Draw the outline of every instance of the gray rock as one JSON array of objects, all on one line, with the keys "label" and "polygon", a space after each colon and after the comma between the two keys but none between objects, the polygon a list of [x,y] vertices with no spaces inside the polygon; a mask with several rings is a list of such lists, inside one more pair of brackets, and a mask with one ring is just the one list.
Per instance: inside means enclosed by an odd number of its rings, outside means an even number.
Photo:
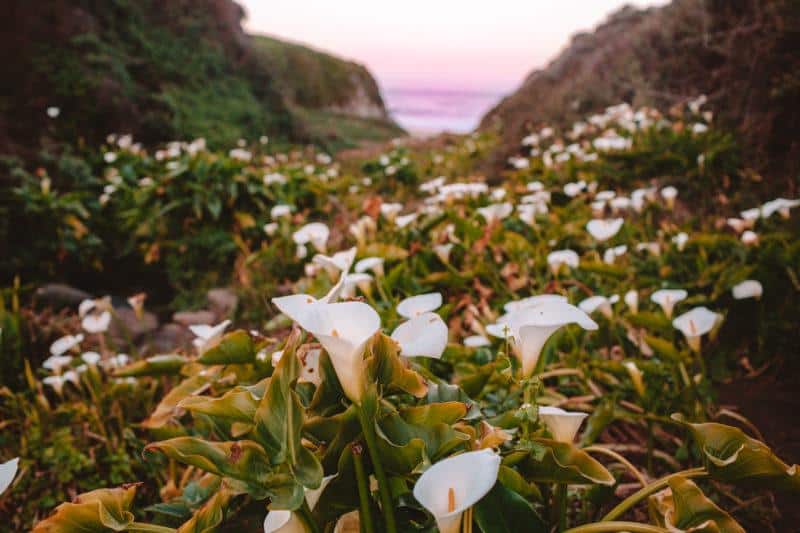
[{"label": "gray rock", "polygon": [[79,289],[64,284],[50,283],[36,289],[36,299],[43,304],[58,307],[77,307],[81,301],[92,298],[92,295]]},{"label": "gray rock", "polygon": [[216,315],[219,320],[229,317],[234,311],[238,303],[238,297],[232,289],[226,288],[216,288],[208,291],[207,298],[210,308]]},{"label": "gray rock", "polygon": [[181,348],[188,348],[194,336],[191,333],[186,327],[175,323],[171,323],[161,326],[149,340],[148,344],[149,352],[154,353],[171,353]]},{"label": "gray rock", "polygon": [[123,345],[128,342],[137,342],[147,335],[158,329],[158,321],[154,313],[145,311],[141,319],[137,318],[133,309],[124,307],[114,309],[115,318],[111,323],[109,333],[115,341]]},{"label": "gray rock", "polygon": [[172,317],[173,322],[175,322],[183,326],[206,324],[213,325],[216,320],[216,315],[212,311],[204,310],[199,310],[197,311],[182,311],[174,313]]}]

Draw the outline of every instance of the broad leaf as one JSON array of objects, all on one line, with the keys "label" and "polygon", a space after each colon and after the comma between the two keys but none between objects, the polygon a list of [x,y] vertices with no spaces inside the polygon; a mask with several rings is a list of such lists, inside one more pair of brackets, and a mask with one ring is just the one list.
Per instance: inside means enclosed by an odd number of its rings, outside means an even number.
[{"label": "broad leaf", "polygon": [[613,485],[615,480],[611,473],[600,463],[585,452],[570,443],[556,441],[551,439],[538,438],[534,440],[538,448],[530,453],[528,459],[524,464],[525,478],[538,482],[577,484],[590,484]]},{"label": "broad leaf", "polygon": [[179,374],[184,365],[189,361],[182,356],[174,354],[156,355],[143,360],[137,361],[131,364],[116,370],[113,375],[116,377],[133,377],[150,376],[173,375]]},{"label": "broad leaf", "polygon": [[198,360],[200,363],[208,365],[221,364],[239,364],[252,363],[255,361],[256,351],[255,346],[248,332],[242,330],[238,330],[229,333],[220,338],[215,345],[205,350]]},{"label": "broad leaf", "polygon": [[180,401],[177,406],[193,413],[198,413],[232,422],[239,422],[247,424],[253,424],[257,408],[270,379],[268,377],[252,387],[237,387],[229,391],[219,398],[203,396],[191,396]]},{"label": "broad leaf", "polygon": [[201,508],[196,511],[190,520],[186,522],[178,528],[177,533],[213,533],[222,522],[224,518],[226,509],[233,494],[227,487],[221,487]]},{"label": "broad leaf", "polygon": [[419,398],[424,397],[427,392],[427,387],[422,377],[407,365],[409,364],[399,356],[399,345],[391,338],[381,333],[374,336],[367,348],[367,365],[374,382],[384,386],[388,392],[397,391],[404,391]]},{"label": "broad leaf", "polygon": [[480,527],[482,532],[501,533],[513,533],[521,531],[528,533],[545,533],[549,530],[529,502],[520,495],[504,486],[500,483],[496,483],[492,490],[474,506],[474,519]]},{"label": "broad leaf", "polygon": [[680,476],[673,476],[669,480],[672,504],[665,502],[663,519],[667,528],[671,531],[682,531],[694,533],[744,533],[744,529],[726,512],[705,496],[695,483]]},{"label": "broad leaf", "polygon": [[156,429],[162,427],[172,420],[178,418],[184,411],[177,406],[184,398],[201,393],[207,389],[211,380],[211,376],[200,375],[196,375],[182,381],[179,385],[175,387],[164,397],[151,415],[146,420],[142,422],[142,426],[148,429]]},{"label": "broad leaf", "polygon": [[77,532],[96,533],[104,533],[108,531],[125,531],[129,525],[134,522],[134,515],[129,511],[135,494],[137,484],[111,489],[100,489],[78,495],[72,503],[64,503],[58,506],[52,516],[38,523],[34,529],[33,533],[72,533]]}]

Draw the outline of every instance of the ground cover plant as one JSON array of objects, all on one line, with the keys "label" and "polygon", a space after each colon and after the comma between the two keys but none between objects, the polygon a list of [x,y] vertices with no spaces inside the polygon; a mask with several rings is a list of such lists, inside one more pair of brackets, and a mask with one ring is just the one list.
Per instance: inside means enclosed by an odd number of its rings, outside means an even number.
[{"label": "ground cover plant", "polygon": [[[19,210],[43,235],[11,267],[23,280],[6,292],[2,311],[4,352],[13,350],[26,378],[2,389],[3,428],[0,506],[17,528],[38,531],[302,531],[579,532],[735,531],[767,529],[778,515],[770,491],[796,494],[800,488],[798,469],[773,453],[753,421],[717,402],[717,385],[738,376],[758,373],[796,346],[800,256],[796,199],[769,196],[763,180],[742,163],[734,138],[716,128],[700,97],[669,117],[654,109],[615,105],[562,131],[547,127],[528,133],[502,175],[482,177],[472,171],[494,147],[492,135],[475,135],[419,146],[392,145],[377,154],[341,160],[311,149],[279,150],[259,138],[222,152],[209,150],[201,140],[147,150],[128,136],[111,135],[100,149],[47,162],[40,170],[17,169]],[[159,349],[125,334],[125,312],[142,321],[146,311],[198,303],[198,291],[223,284],[235,287],[240,300],[234,311],[189,325],[189,338]],[[35,352],[34,317],[18,301],[29,283],[59,276],[72,281],[96,276],[114,296],[92,295],[49,319],[45,358]]]}]

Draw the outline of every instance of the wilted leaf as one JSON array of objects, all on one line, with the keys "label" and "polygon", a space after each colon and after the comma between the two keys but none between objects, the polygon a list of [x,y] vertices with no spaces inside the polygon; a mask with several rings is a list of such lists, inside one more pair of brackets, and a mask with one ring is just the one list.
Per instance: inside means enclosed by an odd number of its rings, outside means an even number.
[{"label": "wilted leaf", "polygon": [[104,533],[108,531],[124,531],[134,520],[134,515],[129,511],[134,497],[137,484],[111,489],[100,489],[78,495],[72,503],[64,503],[58,506],[52,516],[38,523],[33,530],[34,533],[72,533],[76,532],[99,533]]}]

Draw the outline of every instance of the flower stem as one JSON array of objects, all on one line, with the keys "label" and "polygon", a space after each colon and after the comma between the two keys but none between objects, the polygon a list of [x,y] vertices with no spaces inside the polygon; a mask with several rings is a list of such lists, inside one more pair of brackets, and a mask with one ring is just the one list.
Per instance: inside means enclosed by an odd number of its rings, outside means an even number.
[{"label": "flower stem", "polygon": [[386,527],[386,533],[397,533],[396,521],[394,516],[392,499],[387,477],[379,456],[377,448],[377,441],[374,426],[374,421],[370,419],[368,413],[364,410],[362,406],[358,406],[359,418],[376,479],[378,484],[381,505]]},{"label": "flower stem", "polygon": [[304,499],[302,506],[297,510],[303,520],[309,528],[312,533],[320,533],[319,527],[314,519],[310,508],[307,501]]},{"label": "flower stem", "polygon": [[668,530],[659,527],[647,524],[643,524],[632,522],[599,522],[580,526],[568,530],[564,533],[616,533],[620,531],[625,531],[631,533],[664,533]]},{"label": "flower stem", "polygon": [[[667,487],[669,480],[675,476],[680,476],[686,478],[706,477],[709,473],[702,467],[690,469],[665,476],[644,487],[621,502],[602,518],[600,522],[610,522],[621,516],[631,508],[649,496]],[[605,532],[611,530],[601,530]]]},{"label": "flower stem", "polygon": [[362,455],[364,451],[361,443],[354,443],[351,447],[358,490],[359,498],[359,517],[363,533],[374,533],[375,531],[370,505],[370,496],[368,479],[364,467]]},{"label": "flower stem", "polygon": [[567,524],[567,484],[563,483],[556,484],[555,496],[557,517],[556,518],[558,525],[557,531],[560,533],[566,530]]}]

